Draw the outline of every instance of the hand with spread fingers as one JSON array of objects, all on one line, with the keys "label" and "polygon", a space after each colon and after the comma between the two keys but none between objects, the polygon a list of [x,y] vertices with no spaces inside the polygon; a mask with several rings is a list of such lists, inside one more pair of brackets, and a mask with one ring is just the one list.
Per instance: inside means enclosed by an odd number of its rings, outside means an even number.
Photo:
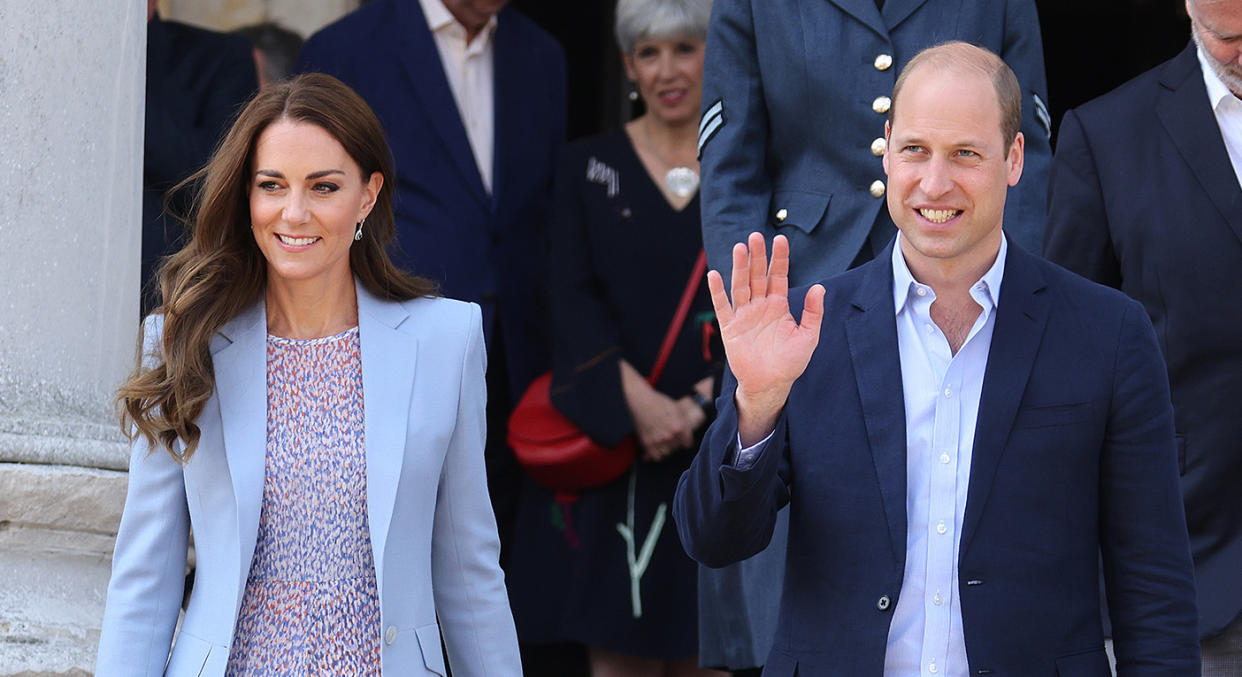
[{"label": "hand with spread fingers", "polygon": [[708,274],[708,285],[719,324],[729,366],[738,383],[735,394],[740,439],[745,447],[760,441],[772,431],[794,382],[803,373],[818,342],[823,313],[825,288],[817,283],[807,290],[800,324],[791,316],[788,300],[789,244],[783,234],[774,237],[770,266],[767,259],[766,244],[761,233],[751,232],[747,243],[737,243],[732,250],[732,303],[726,294],[722,277],[715,269]]}]

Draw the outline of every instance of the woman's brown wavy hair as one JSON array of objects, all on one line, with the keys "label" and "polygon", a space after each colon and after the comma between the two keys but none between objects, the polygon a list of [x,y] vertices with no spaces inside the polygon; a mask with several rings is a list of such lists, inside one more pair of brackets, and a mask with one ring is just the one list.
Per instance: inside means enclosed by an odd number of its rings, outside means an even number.
[{"label": "woman's brown wavy hair", "polygon": [[[190,242],[160,265],[157,284],[162,302],[154,312],[164,314],[158,355],[141,355],[144,336],[139,336],[140,354],[136,370],[117,392],[121,424],[132,440],[142,435],[154,450],[159,445],[183,464],[193,455],[201,435],[196,421],[215,386],[209,340],[219,328],[261,297],[266,283],[266,262],[251,232],[249,201],[253,157],[258,136],[272,123],[285,119],[318,125],[335,137],[361,169],[363,178],[378,170],[385,179],[366,222],[364,237],[350,248],[350,263],[353,274],[366,289],[382,299],[403,300],[435,294],[435,284],[397,269],[385,251],[395,235],[393,192],[396,180],[382,126],[362,98],[342,82],[328,75],[309,72],[260,92],[245,106],[205,167],[173,190],[199,185],[189,219]],[[179,438],[186,447],[180,456],[173,448]]]}]

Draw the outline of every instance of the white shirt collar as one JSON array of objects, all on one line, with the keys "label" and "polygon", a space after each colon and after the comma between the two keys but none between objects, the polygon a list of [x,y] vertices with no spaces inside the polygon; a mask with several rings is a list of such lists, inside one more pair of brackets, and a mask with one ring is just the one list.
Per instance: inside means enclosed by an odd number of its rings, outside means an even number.
[{"label": "white shirt collar", "polygon": [[[456,26],[463,41],[466,34],[466,29],[449,11],[441,0],[419,0],[423,12],[429,28],[432,33],[437,33],[451,26]],[[492,15],[478,36],[487,38],[484,42],[490,39],[497,25],[497,15]]]},{"label": "white shirt collar", "polygon": [[1227,99],[1237,99],[1220,78],[1216,71],[1208,61],[1201,48],[1197,48],[1196,52],[1200,65],[1210,102],[1214,111]]},{"label": "white shirt collar", "polygon": [[[893,244],[892,265],[894,281],[893,289],[895,314],[900,314],[907,302],[920,288],[929,289],[927,285],[918,282],[910,271],[901,249],[901,234],[899,231]],[[993,308],[998,306],[1005,262],[1007,255],[1007,238],[1002,232],[1002,241],[994,263],[972,287],[971,294],[982,306],[989,302]]]}]

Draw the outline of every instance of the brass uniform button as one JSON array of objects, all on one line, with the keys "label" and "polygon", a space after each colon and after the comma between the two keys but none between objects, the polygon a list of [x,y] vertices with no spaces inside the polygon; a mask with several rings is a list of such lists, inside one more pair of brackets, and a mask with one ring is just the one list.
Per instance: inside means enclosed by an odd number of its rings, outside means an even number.
[{"label": "brass uniform button", "polygon": [[891,55],[882,53],[876,56],[873,64],[875,69],[879,71],[887,71],[893,64],[893,59]]},{"label": "brass uniform button", "polygon": [[878,156],[884,155],[886,148],[886,140],[881,137],[876,139],[871,143],[870,149],[873,155]]},{"label": "brass uniform button", "polygon": [[876,180],[870,185],[869,190],[871,195],[876,198],[879,198],[884,196],[886,188],[884,182],[880,180]]},{"label": "brass uniform button", "polygon": [[775,212],[775,217],[778,222],[782,222],[786,220],[788,213],[785,208],[780,208]]},{"label": "brass uniform button", "polygon": [[873,100],[872,109],[876,114],[883,114],[888,112],[891,106],[891,99],[887,96],[880,96]]}]

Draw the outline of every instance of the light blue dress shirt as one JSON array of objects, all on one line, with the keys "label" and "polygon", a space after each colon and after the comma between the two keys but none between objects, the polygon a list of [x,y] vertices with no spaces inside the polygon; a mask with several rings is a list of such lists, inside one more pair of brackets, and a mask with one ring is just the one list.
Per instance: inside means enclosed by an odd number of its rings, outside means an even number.
[{"label": "light blue dress shirt", "polygon": [[[900,233],[893,248],[894,301],[907,433],[907,547],[903,583],[889,631],[884,670],[885,677],[966,677],[969,673],[964,642],[958,584],[958,546],[966,505],[974,437],[984,374],[988,358],[1008,246],[1003,237],[995,262],[969,292],[982,310],[957,354],[952,355],[947,338],[929,315],[935,296],[931,287],[915,281],[902,254]],[[771,435],[758,444],[739,450],[733,465],[743,470],[752,467]]]}]

